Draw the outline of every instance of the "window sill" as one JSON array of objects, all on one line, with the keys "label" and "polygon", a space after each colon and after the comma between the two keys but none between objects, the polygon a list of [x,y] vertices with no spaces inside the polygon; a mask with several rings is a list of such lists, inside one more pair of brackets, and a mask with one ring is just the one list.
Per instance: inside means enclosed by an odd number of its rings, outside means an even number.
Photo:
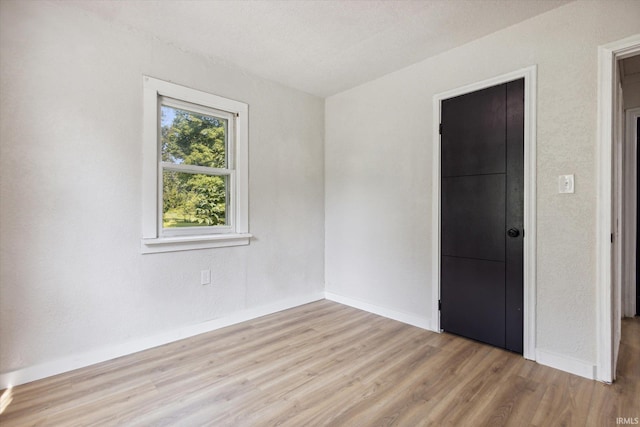
[{"label": "window sill", "polygon": [[222,234],[210,235],[170,237],[142,239],[141,244],[141,251],[143,254],[168,252],[224,247],[249,245],[252,235],[247,233],[239,234]]}]

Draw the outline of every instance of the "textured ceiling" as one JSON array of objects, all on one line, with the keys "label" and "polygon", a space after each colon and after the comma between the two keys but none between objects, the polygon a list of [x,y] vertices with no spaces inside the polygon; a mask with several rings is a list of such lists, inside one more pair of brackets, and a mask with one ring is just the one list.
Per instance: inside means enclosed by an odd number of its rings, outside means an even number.
[{"label": "textured ceiling", "polygon": [[189,51],[207,56],[215,61],[309,93],[324,97],[342,91],[532,17],[567,3],[572,0],[460,0],[314,1],[310,0],[266,1],[219,1],[147,0],[107,1],[67,0],[62,3],[94,13],[107,20],[144,32]]}]

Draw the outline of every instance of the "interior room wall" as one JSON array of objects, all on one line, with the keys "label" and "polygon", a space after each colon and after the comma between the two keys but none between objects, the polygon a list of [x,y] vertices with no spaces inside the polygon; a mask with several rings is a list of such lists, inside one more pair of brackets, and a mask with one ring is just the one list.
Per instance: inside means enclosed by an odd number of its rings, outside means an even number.
[{"label": "interior room wall", "polygon": [[[537,65],[537,313],[536,350],[564,361],[575,362],[588,368],[596,365],[596,191],[597,47],[637,33],[640,2],[577,1],[342,93],[327,98],[325,120],[326,292],[343,299],[399,313],[428,324],[431,317],[432,255],[431,227],[433,124],[432,100],[434,95],[533,65]],[[558,194],[558,175],[575,174],[575,194]]]},{"label": "interior room wall", "polygon": [[[55,366],[73,368],[76,359],[91,361],[113,347],[168,334],[176,329],[202,326],[206,322],[272,306],[284,307],[323,297],[324,278],[324,168],[323,164],[324,100],[223,66],[112,22],[102,20],[58,2],[2,1],[0,5],[0,143],[0,284],[0,375],[41,366],[39,373],[52,374],[46,367],[58,360],[67,361]],[[141,226],[142,74],[188,86],[249,104],[250,161],[250,232],[255,236],[249,246],[142,255],[140,250]],[[200,286],[200,270],[211,269],[212,285]]]}]

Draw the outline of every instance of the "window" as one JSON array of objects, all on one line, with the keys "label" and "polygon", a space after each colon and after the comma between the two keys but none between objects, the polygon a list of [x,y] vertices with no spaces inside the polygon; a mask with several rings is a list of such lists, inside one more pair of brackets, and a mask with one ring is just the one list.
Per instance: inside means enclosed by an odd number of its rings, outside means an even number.
[{"label": "window", "polygon": [[143,215],[142,253],[151,253],[248,244],[251,236],[248,232],[248,172],[247,167],[248,139],[248,105],[243,103],[145,76],[144,81]]}]

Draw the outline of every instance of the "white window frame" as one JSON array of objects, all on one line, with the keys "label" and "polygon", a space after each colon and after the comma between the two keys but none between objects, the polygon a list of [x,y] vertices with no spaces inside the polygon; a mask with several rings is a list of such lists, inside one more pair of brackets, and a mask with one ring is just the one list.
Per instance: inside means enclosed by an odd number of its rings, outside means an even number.
[{"label": "white window frame", "polygon": [[[143,101],[144,105],[143,126],[142,208],[143,222],[141,249],[142,253],[154,253],[244,245],[249,244],[251,237],[248,231],[248,105],[244,103],[143,75]],[[166,105],[228,119],[229,136],[228,141],[228,163],[226,169],[205,168],[191,165],[175,165],[161,162],[161,145],[159,140],[161,103]],[[203,172],[228,176],[228,203],[227,222],[226,226],[202,227],[191,227],[187,229],[162,229],[162,173],[163,169],[177,170],[182,169],[191,172]]]}]

